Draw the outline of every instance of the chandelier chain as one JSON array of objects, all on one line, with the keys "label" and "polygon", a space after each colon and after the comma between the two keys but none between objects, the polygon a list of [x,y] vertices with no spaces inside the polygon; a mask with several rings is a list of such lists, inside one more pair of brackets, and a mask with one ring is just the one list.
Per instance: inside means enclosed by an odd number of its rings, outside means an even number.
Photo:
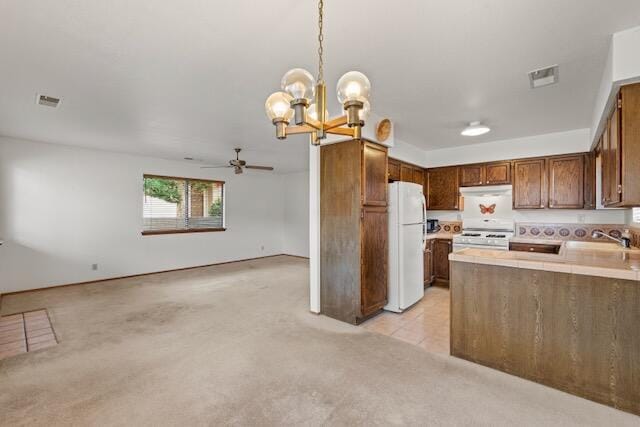
[{"label": "chandelier chain", "polygon": [[319,11],[318,20],[318,27],[319,31],[318,36],[318,44],[319,42],[318,51],[319,60],[318,65],[318,80],[319,84],[324,82],[323,69],[324,64],[323,63],[323,42],[324,38],[323,33],[323,0],[319,0],[318,7],[318,13]]}]

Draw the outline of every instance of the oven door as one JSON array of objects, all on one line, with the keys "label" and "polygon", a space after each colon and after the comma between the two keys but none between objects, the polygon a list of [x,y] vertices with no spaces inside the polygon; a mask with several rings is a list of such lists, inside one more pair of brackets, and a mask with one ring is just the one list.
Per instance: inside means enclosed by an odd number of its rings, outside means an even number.
[{"label": "oven door", "polygon": [[454,243],[452,248],[454,252],[461,249],[468,248],[482,249],[493,250],[508,251],[508,247],[502,246],[497,246],[481,245],[477,244],[459,243]]}]

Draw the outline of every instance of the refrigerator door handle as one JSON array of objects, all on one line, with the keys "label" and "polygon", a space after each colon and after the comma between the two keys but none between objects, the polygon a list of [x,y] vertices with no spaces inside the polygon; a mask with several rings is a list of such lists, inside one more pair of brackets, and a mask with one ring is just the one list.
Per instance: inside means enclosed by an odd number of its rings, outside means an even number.
[{"label": "refrigerator door handle", "polygon": [[424,194],[422,194],[422,212],[423,216],[422,220],[423,234],[423,252],[427,251],[426,250],[427,236],[427,221],[426,204],[426,200],[424,196]]}]

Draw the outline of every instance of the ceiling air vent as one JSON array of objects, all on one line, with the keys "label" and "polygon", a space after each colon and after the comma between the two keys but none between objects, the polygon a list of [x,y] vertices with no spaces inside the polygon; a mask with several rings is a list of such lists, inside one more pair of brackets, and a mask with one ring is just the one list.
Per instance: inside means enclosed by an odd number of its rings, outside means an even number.
[{"label": "ceiling air vent", "polygon": [[559,70],[559,65],[552,65],[554,66],[547,67],[540,69],[534,70],[528,73],[531,88],[535,89],[538,88],[554,84],[558,82]]},{"label": "ceiling air vent", "polygon": [[59,106],[61,99],[55,97],[39,94],[37,96],[37,104],[44,106],[55,108]]}]

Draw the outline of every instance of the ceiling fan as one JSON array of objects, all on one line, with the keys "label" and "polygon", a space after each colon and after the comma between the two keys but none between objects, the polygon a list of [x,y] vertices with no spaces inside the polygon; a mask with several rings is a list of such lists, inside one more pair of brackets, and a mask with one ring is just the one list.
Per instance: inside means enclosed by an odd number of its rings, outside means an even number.
[{"label": "ceiling fan", "polygon": [[235,174],[243,174],[243,168],[271,171],[275,168],[268,166],[247,165],[245,160],[239,160],[239,154],[242,148],[235,148],[234,150],[236,153],[236,159],[230,160],[228,165],[210,166],[202,166],[203,169],[210,168],[228,168],[233,167],[235,171]]}]

